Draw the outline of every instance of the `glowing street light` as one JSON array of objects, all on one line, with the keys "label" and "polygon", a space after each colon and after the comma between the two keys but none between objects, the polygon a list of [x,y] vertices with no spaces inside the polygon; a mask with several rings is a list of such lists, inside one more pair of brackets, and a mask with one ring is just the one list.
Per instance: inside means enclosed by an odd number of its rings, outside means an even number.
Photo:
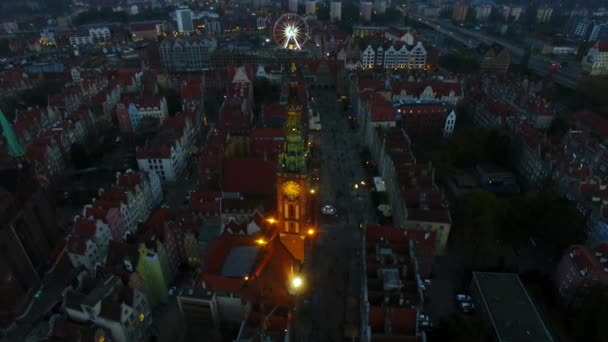
[{"label": "glowing street light", "polygon": [[296,289],[300,288],[303,284],[303,279],[297,276],[292,279],[292,286]]},{"label": "glowing street light", "polygon": [[315,234],[315,230],[313,228],[309,228],[307,231],[307,233],[309,236],[313,236]]},{"label": "glowing street light", "polygon": [[273,224],[277,222],[276,219],[275,219],[271,217],[267,219],[267,222],[271,224]]},{"label": "glowing street light", "polygon": [[366,182],[362,180],[360,183],[361,185],[365,186],[366,184]]},{"label": "glowing street light", "polygon": [[358,184],[355,184],[354,187],[354,189],[358,189],[359,188]]},{"label": "glowing street light", "polygon": [[310,194],[315,194],[316,193],[315,189],[311,189],[310,192]]},{"label": "glowing street light", "polygon": [[260,239],[255,240],[256,243],[261,246],[266,245],[267,243],[264,239],[260,238]]}]

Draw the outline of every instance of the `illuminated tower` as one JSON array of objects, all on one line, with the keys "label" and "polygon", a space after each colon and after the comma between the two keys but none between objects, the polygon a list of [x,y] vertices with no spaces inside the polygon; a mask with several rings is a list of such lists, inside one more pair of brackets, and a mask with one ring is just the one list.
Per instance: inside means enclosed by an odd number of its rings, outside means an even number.
[{"label": "illuminated tower", "polygon": [[11,156],[16,157],[21,157],[25,154],[25,150],[23,148],[19,143],[12,129],[11,125],[6,118],[3,112],[0,109],[0,125],[2,128],[3,134],[7,142],[8,146],[8,151]]},{"label": "illuminated tower", "polygon": [[293,64],[291,69],[292,79],[289,85],[289,97],[287,111],[287,120],[285,126],[285,133],[286,139],[283,150],[279,157],[277,181],[277,206],[278,220],[281,232],[303,235],[305,234],[309,223],[308,205],[308,183],[307,160],[308,153],[306,141],[301,122],[302,110],[302,105],[298,103],[298,85],[295,79],[296,68]]}]

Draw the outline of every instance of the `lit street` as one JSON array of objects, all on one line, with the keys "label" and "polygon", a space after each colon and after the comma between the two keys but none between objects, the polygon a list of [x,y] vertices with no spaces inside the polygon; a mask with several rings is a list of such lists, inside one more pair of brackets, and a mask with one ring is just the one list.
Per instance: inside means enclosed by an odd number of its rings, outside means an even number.
[{"label": "lit street", "polygon": [[349,127],[346,119],[339,109],[334,91],[325,91],[314,95],[317,101],[312,105],[317,107],[321,115],[322,127],[320,145],[322,160],[320,192],[320,204],[333,204],[338,210],[338,217],[321,216],[318,239],[312,249],[312,255],[305,264],[304,273],[309,275],[310,288],[306,294],[307,304],[301,305],[301,311],[298,320],[300,341],[341,341],[345,338],[357,337],[359,333],[360,260],[358,254],[361,241],[359,222],[373,221],[368,192],[364,189],[358,194],[353,194],[353,185],[365,178],[360,158],[358,139]]}]

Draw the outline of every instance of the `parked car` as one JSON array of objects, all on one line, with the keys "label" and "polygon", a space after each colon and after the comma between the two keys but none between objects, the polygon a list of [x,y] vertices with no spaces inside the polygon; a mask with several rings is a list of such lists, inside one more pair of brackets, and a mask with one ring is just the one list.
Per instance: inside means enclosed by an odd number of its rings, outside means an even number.
[{"label": "parked car", "polygon": [[468,295],[463,293],[460,293],[456,294],[456,300],[459,302],[469,302],[473,299]]},{"label": "parked car", "polygon": [[469,313],[473,313],[475,309],[475,307],[474,303],[466,301],[460,303],[460,309],[463,313],[467,314]]}]

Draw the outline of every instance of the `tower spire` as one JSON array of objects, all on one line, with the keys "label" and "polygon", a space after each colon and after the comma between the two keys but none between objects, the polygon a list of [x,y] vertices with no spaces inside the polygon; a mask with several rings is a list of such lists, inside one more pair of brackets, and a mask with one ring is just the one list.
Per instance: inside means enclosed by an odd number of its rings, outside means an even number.
[{"label": "tower spire", "polygon": [[21,157],[25,155],[25,151],[23,147],[19,143],[13,130],[11,125],[5,116],[1,109],[0,111],[0,125],[2,128],[3,134],[7,142],[8,146],[8,151],[11,156],[16,157]]}]

